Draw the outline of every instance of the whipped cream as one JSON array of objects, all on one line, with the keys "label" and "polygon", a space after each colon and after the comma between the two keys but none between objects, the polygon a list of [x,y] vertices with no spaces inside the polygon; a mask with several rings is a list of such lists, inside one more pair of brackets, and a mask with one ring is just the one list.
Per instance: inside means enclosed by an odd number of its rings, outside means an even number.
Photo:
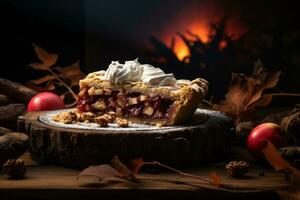
[{"label": "whipped cream", "polygon": [[117,61],[114,61],[110,64],[103,77],[104,80],[107,80],[111,82],[111,83],[118,84],[125,82],[141,82],[155,86],[173,86],[176,84],[176,80],[173,74],[172,73],[168,74],[165,74],[160,68],[156,68],[148,64],[140,64],[137,59],[130,61],[126,61],[125,64],[122,64]]}]

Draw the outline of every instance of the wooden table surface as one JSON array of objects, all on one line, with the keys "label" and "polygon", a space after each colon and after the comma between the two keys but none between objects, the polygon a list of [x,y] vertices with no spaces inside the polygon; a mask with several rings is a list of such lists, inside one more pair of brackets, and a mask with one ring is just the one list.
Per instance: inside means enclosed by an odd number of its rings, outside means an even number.
[{"label": "wooden table surface", "polygon": [[[293,187],[284,181],[282,174],[276,173],[270,169],[261,169],[256,168],[251,170],[247,179],[234,179],[228,176],[221,167],[206,166],[198,169],[188,170],[188,172],[206,177],[214,169],[217,173],[221,175],[223,182],[236,185],[237,189],[225,189],[202,183],[191,178],[185,178],[173,173],[162,172],[155,174],[141,174],[145,179],[150,178],[154,180],[144,180],[138,184],[135,183],[121,182],[110,184],[99,183],[96,179],[90,178],[89,179],[83,178],[77,181],[76,178],[80,171],[78,170],[54,166],[42,166],[29,159],[28,153],[24,155],[25,162],[28,167],[28,171],[25,179],[19,180],[11,180],[5,174],[0,174],[0,199],[67,199],[133,199],[187,199],[191,198],[206,199],[254,199],[258,198],[277,199],[281,196],[290,198],[300,196],[300,193],[291,193],[290,191]],[[192,185],[187,185],[156,181],[157,179],[164,180],[179,180],[177,181],[187,180]],[[260,172],[265,172],[264,176],[258,176]]]}]

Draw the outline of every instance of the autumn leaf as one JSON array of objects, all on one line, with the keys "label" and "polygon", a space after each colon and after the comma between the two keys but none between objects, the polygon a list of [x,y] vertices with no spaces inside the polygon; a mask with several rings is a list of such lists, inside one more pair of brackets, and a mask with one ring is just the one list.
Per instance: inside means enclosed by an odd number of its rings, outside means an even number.
[{"label": "autumn leaf", "polygon": [[131,171],[121,162],[117,156],[116,156],[111,160],[111,164],[106,164],[95,166],[91,166],[85,169],[78,175],[77,180],[81,177],[86,176],[92,176],[97,177],[99,181],[103,181],[109,179],[111,179],[115,177],[119,178],[118,180],[122,181],[126,180],[127,181],[139,182],[139,181],[135,176],[135,174]]},{"label": "autumn leaf", "polygon": [[131,171],[135,174],[139,174],[138,173],[143,165],[147,164],[147,162],[144,162],[143,158],[139,158],[131,160],[128,164],[127,162],[127,166],[130,170]]},{"label": "autumn leaf", "polygon": [[300,171],[291,165],[289,162],[282,158],[282,157],[273,144],[268,140],[263,140],[267,142],[266,143],[265,147],[262,149],[262,153],[263,153],[266,159],[270,164],[272,166],[273,166],[276,171],[291,171],[291,173],[300,177]]},{"label": "autumn leaf", "polygon": [[81,71],[79,63],[81,62],[79,60],[75,62],[68,66],[63,67],[59,67],[55,68],[60,72],[61,75],[66,77],[67,78],[71,81],[70,86],[71,87],[79,84],[79,80],[83,79],[86,75]]},{"label": "autumn leaf", "polygon": [[33,44],[34,50],[38,58],[41,62],[39,63],[31,63],[28,65],[35,69],[40,70],[47,70],[51,67],[56,63],[58,59],[58,55],[56,54],[52,54],[48,52],[44,49],[43,48],[38,46],[35,44]]},{"label": "autumn leaf", "polygon": [[91,166],[85,169],[77,176],[77,181],[80,177],[87,176],[92,176],[97,177],[99,181],[105,180],[106,178],[115,177],[122,177],[122,174],[121,174],[115,170],[112,166],[107,164],[102,164],[104,165],[92,166]]},{"label": "autumn leaf", "polygon": [[254,64],[253,71],[250,77],[243,74],[232,74],[232,79],[228,87],[228,91],[225,96],[225,100],[213,105],[214,109],[221,111],[234,118],[237,124],[253,111],[256,107],[268,105],[271,101],[273,96],[272,94],[264,94],[264,90],[275,87],[279,79],[281,71],[271,72],[263,68],[263,64],[259,61]]},{"label": "autumn leaf", "polygon": [[32,80],[29,81],[33,83],[35,83],[33,84],[39,85],[49,81],[52,80],[56,79],[55,76],[51,75],[47,75],[43,77],[38,79]]},{"label": "autumn leaf", "polygon": [[221,175],[219,175],[215,172],[211,172],[209,175],[209,177],[213,184],[218,185],[216,186],[221,186],[222,182],[222,180],[220,176]]},{"label": "autumn leaf", "polygon": [[118,156],[116,156],[111,160],[111,164],[114,169],[118,172],[123,175],[124,178],[135,181],[136,182],[138,182],[138,180],[133,172],[128,169],[119,159]]}]

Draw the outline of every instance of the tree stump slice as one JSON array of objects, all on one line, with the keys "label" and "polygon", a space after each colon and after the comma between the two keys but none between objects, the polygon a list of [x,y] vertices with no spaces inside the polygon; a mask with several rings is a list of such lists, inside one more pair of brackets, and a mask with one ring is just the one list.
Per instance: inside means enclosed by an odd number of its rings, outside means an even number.
[{"label": "tree stump slice", "polygon": [[230,151],[230,140],[231,136],[230,131],[232,124],[231,119],[218,112],[201,109],[198,109],[194,120],[191,124],[183,126],[142,128],[137,127],[119,128],[110,127],[106,128],[94,128],[84,129],[74,124],[66,125],[63,124],[53,125],[40,120],[52,111],[44,112],[36,112],[28,113],[18,119],[19,130],[24,130],[29,136],[29,151],[33,159],[42,164],[55,164],[75,168],[83,168],[91,165],[95,165],[105,163],[109,163],[113,156],[118,155],[124,162],[134,158],[142,157],[146,160],[155,160],[177,167],[185,167],[196,166],[203,163],[215,162],[225,159]]}]

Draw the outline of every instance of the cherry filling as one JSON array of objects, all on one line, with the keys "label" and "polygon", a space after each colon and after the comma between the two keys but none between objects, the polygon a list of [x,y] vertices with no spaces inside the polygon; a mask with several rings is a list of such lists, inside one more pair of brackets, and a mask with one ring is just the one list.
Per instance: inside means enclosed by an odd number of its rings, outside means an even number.
[{"label": "cherry filling", "polygon": [[116,114],[120,116],[133,117],[138,117],[158,119],[164,119],[169,118],[172,111],[173,100],[169,98],[164,97],[157,95],[147,95],[140,93],[127,93],[123,90],[103,89],[97,89],[92,87],[83,89],[78,95],[79,99],[77,109],[82,112],[86,112],[105,113],[111,111],[116,112]]}]

